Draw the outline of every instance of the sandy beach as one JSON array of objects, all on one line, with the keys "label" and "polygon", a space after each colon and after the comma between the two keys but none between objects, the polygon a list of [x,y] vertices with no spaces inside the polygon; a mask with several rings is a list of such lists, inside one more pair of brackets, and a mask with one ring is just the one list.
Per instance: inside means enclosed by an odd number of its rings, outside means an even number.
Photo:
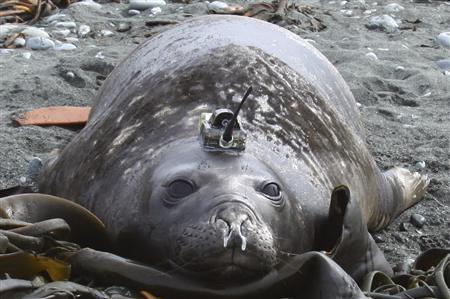
[{"label": "sandy beach", "polygon": [[[411,263],[420,252],[431,247],[450,247],[450,46],[437,36],[450,30],[450,1],[389,1],[379,0],[339,1],[297,1],[297,9],[290,11],[286,17],[275,22],[307,40],[324,54],[338,69],[350,87],[358,103],[362,119],[366,129],[366,141],[380,168],[385,170],[398,165],[428,175],[431,181],[424,200],[406,212],[389,227],[373,236],[393,266],[402,263]],[[130,13],[129,4],[109,2],[95,3],[76,3],[32,25],[47,33],[54,46],[45,50],[32,50],[29,46],[12,49],[0,48],[0,189],[28,183],[34,178],[27,178],[28,163],[35,157],[45,160],[51,151],[63,147],[76,133],[79,128],[46,127],[33,126],[21,127],[12,125],[11,116],[37,108],[57,105],[90,106],[99,87],[114,67],[139,44],[184,20],[211,12],[212,5],[201,1],[180,1],[159,5],[160,9],[148,9]],[[2,25],[0,31],[0,46],[8,34],[18,29]],[[410,217],[415,214],[425,217],[423,226],[411,224]],[[244,5],[244,1],[227,3]]]}]

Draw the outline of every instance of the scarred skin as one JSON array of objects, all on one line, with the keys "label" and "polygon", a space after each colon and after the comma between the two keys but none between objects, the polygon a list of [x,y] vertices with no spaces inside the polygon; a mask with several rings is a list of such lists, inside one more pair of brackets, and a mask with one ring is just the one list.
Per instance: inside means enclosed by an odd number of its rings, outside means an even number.
[{"label": "scarred skin", "polygon": [[[336,186],[346,185],[361,208],[363,220],[371,231],[385,226],[406,208],[420,199],[426,185],[426,179],[414,177],[421,188],[412,189],[405,183],[401,189],[398,182],[403,178],[396,171],[382,175],[365,146],[355,101],[348,87],[334,67],[312,46],[297,36],[277,26],[253,19],[231,16],[208,16],[195,19],[159,35],[140,46],[111,73],[96,98],[88,124],[57,157],[47,163],[41,175],[40,191],[70,199],[88,208],[104,222],[120,253],[156,266],[197,277],[213,286],[239,283],[261,277],[281,264],[286,256],[313,250],[331,250],[320,246],[326,233],[331,193]],[[201,113],[224,107],[233,108],[250,84],[255,89],[239,114],[248,135],[246,150],[242,153],[207,152],[201,147],[198,138],[198,121]],[[170,195],[170,184],[178,180],[189,181],[193,187],[192,193],[179,199]],[[275,200],[263,192],[265,185],[272,182],[280,187],[280,197]],[[366,267],[366,271],[387,267],[382,260]]]}]

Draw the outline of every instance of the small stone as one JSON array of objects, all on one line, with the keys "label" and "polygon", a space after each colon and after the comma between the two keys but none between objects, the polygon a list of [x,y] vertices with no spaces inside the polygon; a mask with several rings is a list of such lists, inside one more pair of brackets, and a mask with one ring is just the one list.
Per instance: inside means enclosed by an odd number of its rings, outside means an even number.
[{"label": "small stone", "polygon": [[440,45],[446,48],[450,48],[450,32],[443,32],[438,35],[437,40]]},{"label": "small stone", "polygon": [[418,228],[422,228],[424,225],[426,221],[425,217],[419,214],[412,214],[410,218],[410,222],[416,227]]},{"label": "small stone", "polygon": [[81,38],[85,38],[90,32],[91,31],[90,26],[83,24],[78,27],[77,35]]},{"label": "small stone", "polygon": [[405,70],[405,67],[401,66],[397,66],[395,69],[395,71],[401,71]]},{"label": "small stone", "polygon": [[155,7],[151,9],[151,14],[154,15],[160,14],[162,13],[162,9],[159,7]]},{"label": "small stone", "polygon": [[384,6],[384,10],[388,13],[394,13],[398,12],[405,9],[405,8],[397,3],[391,3]]},{"label": "small stone", "polygon": [[415,167],[419,169],[423,169],[427,166],[426,165],[425,161],[418,161],[415,163]]},{"label": "small stone", "polygon": [[27,180],[31,182],[36,182],[43,164],[41,159],[37,157],[33,157],[30,161],[28,165],[27,172],[26,177],[27,175]]},{"label": "small stone", "polygon": [[95,55],[95,58],[102,59],[106,58],[105,57],[101,51],[99,52]]},{"label": "small stone", "polygon": [[49,38],[49,34],[44,30],[39,28],[33,27],[29,27],[20,32],[26,37],[38,37]]},{"label": "small stone", "polygon": [[61,20],[61,19],[65,19],[68,17],[64,14],[55,14],[53,15],[52,15],[44,19],[45,22],[50,23],[54,21]]},{"label": "small stone", "polygon": [[397,23],[391,16],[387,15],[382,15],[380,16],[374,16],[369,19],[369,23],[365,26],[369,29],[375,29],[382,30],[387,32],[391,32],[395,31],[398,27]]},{"label": "small stone", "polygon": [[100,34],[105,37],[113,36],[114,34],[112,31],[108,30],[102,30],[101,29]]},{"label": "small stone", "polygon": [[77,49],[78,48],[74,45],[70,43],[63,43],[59,44],[55,46],[55,50],[62,51],[68,51]]},{"label": "small stone", "polygon": [[224,11],[230,6],[226,3],[221,1],[214,1],[212,2],[207,4],[208,9],[211,11],[218,12]]},{"label": "small stone", "polygon": [[371,52],[370,52],[366,54],[365,55],[365,56],[372,60],[378,60],[378,58],[375,53]]},{"label": "small stone", "polygon": [[135,9],[130,9],[128,12],[128,14],[132,16],[139,15],[140,13],[140,11]]},{"label": "small stone", "polygon": [[47,38],[39,37],[31,37],[27,39],[26,43],[26,47],[31,49],[34,50],[45,50],[56,47],[55,46],[55,43],[51,40]]},{"label": "small stone", "polygon": [[102,7],[102,5],[98,3],[93,1],[94,0],[84,0],[82,1],[76,2],[71,4],[71,6],[85,6],[90,7],[96,9],[101,9]]},{"label": "small stone", "polygon": [[21,37],[17,37],[14,41],[14,46],[18,48],[24,47],[26,43],[26,40],[25,39]]},{"label": "small stone", "polygon": [[442,69],[444,71],[450,71],[450,58],[446,59],[444,59],[436,61],[436,63],[440,69]]},{"label": "small stone", "polygon": [[155,7],[159,6],[163,6],[167,4],[166,3],[164,0],[130,0],[129,3],[129,9],[144,10]]},{"label": "small stone", "polygon": [[127,22],[120,22],[117,26],[117,27],[116,31],[121,32],[126,32],[130,30],[132,26],[131,27],[131,23]]},{"label": "small stone", "polygon": [[64,38],[68,36],[71,32],[69,29],[65,29],[61,30],[58,30],[52,31],[52,34],[56,37],[60,38]]},{"label": "small stone", "polygon": [[26,184],[27,180],[27,178],[23,176],[19,178],[20,183],[22,184]]},{"label": "small stone", "polygon": [[75,22],[71,21],[66,21],[64,22],[59,22],[55,23],[55,27],[59,28],[74,29],[77,27]]},{"label": "small stone", "polygon": [[75,78],[75,74],[72,72],[70,71],[66,73],[66,77],[71,79]]},{"label": "small stone", "polygon": [[26,59],[30,59],[32,55],[31,52],[23,52],[22,54],[22,58],[23,57]]},{"label": "small stone", "polygon": [[74,44],[74,43],[78,43],[79,41],[79,39],[74,37],[66,37],[65,40],[66,42]]},{"label": "small stone", "polygon": [[341,12],[344,16],[351,17],[353,15],[353,11],[351,10],[341,10]]}]

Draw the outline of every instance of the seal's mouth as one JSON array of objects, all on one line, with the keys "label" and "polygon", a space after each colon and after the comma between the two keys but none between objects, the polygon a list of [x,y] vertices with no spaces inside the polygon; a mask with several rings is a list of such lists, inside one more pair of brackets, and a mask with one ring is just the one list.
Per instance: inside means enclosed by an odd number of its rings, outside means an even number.
[{"label": "seal's mouth", "polygon": [[233,248],[219,254],[214,254],[204,258],[200,264],[190,264],[180,265],[172,261],[171,264],[176,271],[183,275],[187,275],[190,277],[200,279],[203,281],[206,279],[213,282],[220,283],[226,282],[228,285],[237,282],[241,283],[244,281],[249,281],[257,279],[267,274],[269,269],[263,265],[257,257],[252,255],[247,251],[243,253],[240,248]]}]

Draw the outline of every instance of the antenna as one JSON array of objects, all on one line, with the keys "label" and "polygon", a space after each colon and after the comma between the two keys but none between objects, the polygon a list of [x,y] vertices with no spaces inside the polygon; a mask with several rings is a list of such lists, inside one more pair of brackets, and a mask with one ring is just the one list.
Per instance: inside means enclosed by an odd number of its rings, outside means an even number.
[{"label": "antenna", "polygon": [[229,122],[221,138],[221,139],[227,143],[231,142],[233,138],[233,129],[235,125],[238,115],[243,104],[248,97],[252,91],[252,86],[250,86],[247,90],[244,96],[236,110],[233,115],[233,117]]}]

